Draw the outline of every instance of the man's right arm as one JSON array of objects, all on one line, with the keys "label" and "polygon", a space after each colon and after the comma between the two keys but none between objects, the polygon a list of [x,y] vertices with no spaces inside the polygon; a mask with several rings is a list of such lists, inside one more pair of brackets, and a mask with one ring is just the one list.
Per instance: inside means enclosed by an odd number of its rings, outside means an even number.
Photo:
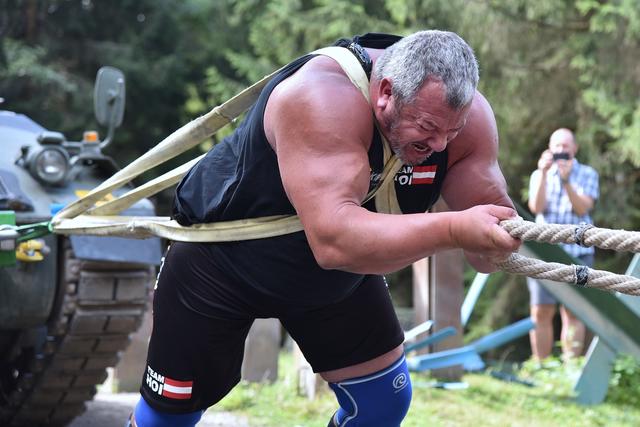
[{"label": "man's right arm", "polygon": [[546,207],[546,188],[547,182],[546,175],[553,162],[553,156],[550,150],[546,149],[541,155],[537,165],[538,169],[533,173],[530,179],[529,194],[528,206],[532,213],[537,214],[543,213]]},{"label": "man's right arm", "polygon": [[537,214],[541,213],[544,211],[546,204],[546,174],[538,169],[531,176],[530,180],[529,193],[528,206],[532,213]]}]

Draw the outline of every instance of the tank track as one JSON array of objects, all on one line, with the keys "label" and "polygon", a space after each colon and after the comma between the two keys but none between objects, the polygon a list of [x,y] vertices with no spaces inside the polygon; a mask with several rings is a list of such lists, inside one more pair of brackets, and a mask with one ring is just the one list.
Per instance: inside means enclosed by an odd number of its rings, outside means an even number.
[{"label": "tank track", "polygon": [[20,427],[49,426],[64,426],[85,411],[85,402],[91,400],[97,391],[96,386],[103,383],[107,376],[106,368],[115,366],[130,341],[130,335],[138,329],[148,305],[150,289],[154,279],[155,268],[147,265],[121,263],[82,261],[75,258],[67,239],[63,237],[61,245],[60,278],[61,287],[53,313],[47,326],[46,338],[39,348],[29,352],[26,362],[21,363],[24,368],[16,374],[15,386],[6,397],[8,404],[0,407],[0,425]]}]

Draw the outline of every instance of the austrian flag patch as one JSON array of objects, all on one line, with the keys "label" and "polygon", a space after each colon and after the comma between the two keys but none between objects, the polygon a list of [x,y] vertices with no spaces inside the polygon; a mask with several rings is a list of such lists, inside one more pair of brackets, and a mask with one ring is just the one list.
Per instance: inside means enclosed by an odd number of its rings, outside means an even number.
[{"label": "austrian flag patch", "polygon": [[165,397],[173,399],[190,399],[192,394],[193,381],[179,381],[164,376],[156,372],[148,366],[147,367],[146,384],[153,392]]},{"label": "austrian flag patch", "polygon": [[418,184],[432,184],[436,175],[437,165],[431,165],[429,166],[414,166],[412,175],[411,184],[415,185]]},{"label": "austrian flag patch", "polygon": [[412,166],[404,165],[396,175],[395,180],[400,186],[413,185],[433,184],[437,173],[437,165],[417,166]]}]

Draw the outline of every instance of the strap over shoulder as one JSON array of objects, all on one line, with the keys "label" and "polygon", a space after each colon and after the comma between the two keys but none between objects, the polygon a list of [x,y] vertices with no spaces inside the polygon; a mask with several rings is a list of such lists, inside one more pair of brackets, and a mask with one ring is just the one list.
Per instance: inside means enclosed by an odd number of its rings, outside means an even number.
[{"label": "strap over shoulder", "polygon": [[359,89],[369,104],[370,103],[369,88],[369,80],[359,61],[350,50],[344,47],[332,46],[319,49],[310,53],[313,54],[322,55],[330,57],[338,63],[354,85]]},{"label": "strap over shoulder", "polygon": [[[144,155],[103,183],[85,197],[68,206],[52,220],[50,227],[52,231],[63,234],[115,235],[124,237],[145,238],[154,235],[180,241],[234,241],[270,237],[300,231],[302,227],[297,216],[282,216],[222,222],[183,227],[166,217],[126,217],[114,215],[100,216],[96,214],[112,214],[129,206],[137,200],[169,186],[184,175],[193,161],[128,193],[107,206],[92,209],[94,202],[105,193],[116,188],[154,166],[186,150],[213,133],[244,111],[258,95],[263,86],[275,75],[276,71],[225,103],[215,108],[211,112],[178,130]],[[340,66],[370,104],[369,81],[359,61],[349,49],[342,47],[333,46],[316,50],[312,54],[323,55],[333,58]],[[382,188],[384,193],[391,192],[391,197],[381,197],[386,200],[393,199],[394,176],[401,165],[384,142],[385,148],[385,176],[380,186],[366,197],[371,198]],[[401,213],[394,209],[377,207],[379,212]],[[86,212],[91,215],[80,215]]]}]

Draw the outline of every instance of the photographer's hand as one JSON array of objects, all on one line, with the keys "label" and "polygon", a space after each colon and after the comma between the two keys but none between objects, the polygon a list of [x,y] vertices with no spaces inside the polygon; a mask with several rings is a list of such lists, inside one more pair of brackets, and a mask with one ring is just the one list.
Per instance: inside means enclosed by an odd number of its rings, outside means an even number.
[{"label": "photographer's hand", "polygon": [[542,171],[543,172],[547,172],[550,168],[553,163],[553,156],[552,152],[548,149],[542,153],[538,162],[538,169]]},{"label": "photographer's hand", "polygon": [[573,164],[573,159],[565,160],[561,159],[556,161],[557,166],[560,177],[563,183],[568,183]]}]

